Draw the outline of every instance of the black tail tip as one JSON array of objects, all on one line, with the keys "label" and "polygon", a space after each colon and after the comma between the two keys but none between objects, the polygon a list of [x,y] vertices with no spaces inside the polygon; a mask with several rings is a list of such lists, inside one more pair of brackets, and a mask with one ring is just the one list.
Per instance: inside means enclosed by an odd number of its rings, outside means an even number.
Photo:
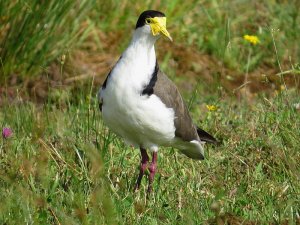
[{"label": "black tail tip", "polygon": [[218,141],[210,134],[198,127],[197,128],[197,132],[199,137],[201,141],[203,141],[207,143],[216,144],[216,145],[221,143]]}]

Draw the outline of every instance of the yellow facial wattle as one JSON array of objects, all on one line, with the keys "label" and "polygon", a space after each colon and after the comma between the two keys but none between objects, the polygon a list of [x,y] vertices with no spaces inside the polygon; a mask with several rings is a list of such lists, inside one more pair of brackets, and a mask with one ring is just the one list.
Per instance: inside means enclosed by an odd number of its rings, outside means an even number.
[{"label": "yellow facial wattle", "polygon": [[169,33],[166,28],[166,17],[155,17],[154,18],[150,18],[146,19],[149,20],[149,24],[151,28],[152,34],[155,36],[161,33],[167,37],[172,41],[172,39]]}]

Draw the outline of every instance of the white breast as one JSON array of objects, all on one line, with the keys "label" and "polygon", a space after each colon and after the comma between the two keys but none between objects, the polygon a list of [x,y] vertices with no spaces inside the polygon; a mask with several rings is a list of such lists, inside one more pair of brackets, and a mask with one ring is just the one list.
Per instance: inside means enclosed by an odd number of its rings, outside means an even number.
[{"label": "white breast", "polygon": [[175,138],[174,113],[173,109],[167,108],[159,98],[153,94],[151,96],[145,95],[141,95],[143,89],[149,82],[153,73],[156,61],[154,46],[148,48],[144,44],[132,43],[123,54],[121,58],[112,71],[109,78],[105,89],[101,90],[100,94],[103,102],[102,111],[103,120],[108,127],[114,132],[126,139],[130,144],[156,150],[158,145],[167,145]]}]

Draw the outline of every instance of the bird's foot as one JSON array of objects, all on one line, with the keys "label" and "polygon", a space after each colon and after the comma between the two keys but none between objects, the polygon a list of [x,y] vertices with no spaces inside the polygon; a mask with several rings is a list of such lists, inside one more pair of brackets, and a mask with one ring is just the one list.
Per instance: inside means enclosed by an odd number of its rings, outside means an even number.
[{"label": "bird's foot", "polygon": [[147,189],[148,194],[152,192],[153,188],[152,183],[153,185],[154,178],[156,171],[157,156],[157,152],[153,152],[153,156],[152,161],[148,169],[149,169],[149,178],[148,191]]},{"label": "bird's foot", "polygon": [[134,190],[135,191],[137,191],[140,187],[141,181],[144,175],[145,171],[147,168],[147,163],[149,162],[144,162],[146,163],[141,163],[140,168],[140,172],[135,185]]},{"label": "bird's foot", "polygon": [[[142,160],[141,158],[140,172],[136,183],[134,187],[134,192],[138,190],[140,187],[141,181],[145,173],[145,171],[147,168],[149,160],[149,157],[145,149],[141,148],[140,151],[141,149]],[[152,159],[152,161],[148,168],[149,172],[149,182],[147,192],[148,194],[152,192],[153,187],[152,186],[154,179],[155,174],[156,172],[157,156],[157,152],[153,152]]]},{"label": "bird's foot", "polygon": [[134,189],[134,191],[137,191],[140,187],[141,181],[144,175],[145,171],[147,168],[148,163],[149,159],[149,157],[145,149],[141,148],[140,151],[141,149],[141,155],[142,157],[140,167],[140,172],[136,183]]}]

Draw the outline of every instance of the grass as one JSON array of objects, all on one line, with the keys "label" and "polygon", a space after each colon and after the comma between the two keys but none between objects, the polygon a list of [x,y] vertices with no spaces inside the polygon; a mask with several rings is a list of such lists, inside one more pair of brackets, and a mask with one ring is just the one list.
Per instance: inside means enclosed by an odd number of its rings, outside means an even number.
[{"label": "grass", "polygon": [[[300,172],[298,164],[300,160],[299,68],[299,1],[282,2],[274,1],[259,3],[248,1],[155,1],[140,3],[129,1],[75,1],[51,1],[42,4],[38,1],[1,1],[0,6],[0,106],[0,127],[11,127],[14,136],[0,139],[0,224],[210,224],[300,224]],[[200,162],[191,160],[170,148],[161,148],[159,152],[158,173],[155,178],[153,195],[146,197],[147,181],[143,180],[141,190],[134,194],[132,190],[137,176],[140,158],[139,151],[126,145],[103,124],[96,99],[97,78],[107,73],[109,66],[126,46],[130,39],[127,31],[133,28],[138,14],[146,8],[157,8],[167,13],[169,30],[175,41],[171,44],[163,40],[158,41],[157,50],[161,68],[177,83],[189,106],[195,123],[216,136],[222,143],[218,146],[206,146],[206,160]],[[44,79],[46,85],[41,88],[48,91],[41,104],[36,103],[33,98],[28,100],[22,91],[29,78],[36,84]],[[71,85],[63,79],[71,78],[92,73],[96,77]],[[244,34],[257,35],[261,44],[251,45],[242,38]],[[64,78],[56,83],[55,72],[50,71],[52,67],[57,68],[58,76]],[[217,110],[208,111],[206,104],[216,106]],[[262,83],[268,90],[255,91]],[[78,65],[92,70],[76,70]],[[93,70],[95,64],[100,64],[102,68]],[[15,95],[11,98],[10,89],[15,90]],[[61,61],[63,54],[67,59]],[[250,81],[251,76],[258,78]],[[14,83],[14,76],[18,81]]]},{"label": "grass", "polygon": [[20,76],[34,76],[40,73],[43,69],[62,55],[68,52],[75,40],[80,42],[81,38],[86,36],[86,32],[90,29],[82,30],[81,24],[87,11],[91,9],[93,3],[89,1],[82,1],[78,2],[69,0],[65,1],[52,1],[42,2],[35,0],[29,1],[1,1],[0,6],[0,22],[1,70],[1,82],[16,73]]},{"label": "grass", "polygon": [[[218,99],[218,95],[202,98],[196,97],[191,111],[197,123],[217,136],[222,142],[221,146],[207,148],[206,155],[207,159],[201,162],[191,160],[169,148],[162,148],[159,153],[159,172],[155,179],[154,194],[146,200],[146,180],[144,180],[140,191],[133,194],[132,189],[138,172],[139,152],[127,146],[104,126],[96,102],[87,100],[87,96],[83,92],[81,97],[83,101],[77,104],[70,104],[66,102],[64,107],[55,107],[51,103],[40,107],[30,103],[22,104],[16,102],[1,109],[0,124],[11,127],[14,133],[11,138],[1,140],[0,174],[1,200],[0,220],[2,224],[20,223],[39,224],[113,224],[117,223],[150,224],[156,223],[169,224],[201,224],[205,222],[213,224],[215,220],[225,218],[229,221],[235,220],[263,224],[282,224],[285,220],[292,224],[299,220],[300,190],[298,161],[300,160],[299,146],[300,134],[298,123],[300,116],[294,104],[299,102],[298,91],[292,90],[283,92],[271,99],[266,99],[263,95],[256,98],[254,105],[228,97],[220,102],[212,102],[212,98]],[[205,102],[218,105],[218,111],[208,111],[205,106]]]},{"label": "grass", "polygon": [[[119,1],[104,2],[100,1],[53,1],[43,4],[35,0],[28,1],[2,1],[0,7],[0,17],[1,77],[0,81],[2,85],[6,80],[15,75],[26,77],[35,77],[48,72],[48,65],[59,62],[62,55],[72,57],[79,53],[75,50],[91,51],[96,48],[98,56],[112,52],[117,54],[125,48],[130,38],[128,31],[133,29],[137,17],[141,11],[150,8],[160,9],[168,15],[168,26],[174,40],[175,44],[193,48],[200,53],[208,53],[222,62],[222,66],[243,73],[247,70],[252,71],[264,66],[271,68],[275,66],[277,62],[274,58],[272,32],[278,44],[278,57],[282,63],[283,71],[287,71],[299,64],[300,52],[298,44],[300,30],[299,29],[300,18],[298,10],[300,1],[294,1],[278,3],[274,1],[259,3],[248,1],[202,1],[190,0],[184,3],[177,1],[156,1],[140,3],[125,0],[120,6]],[[253,49],[252,56],[247,68],[248,50],[242,37],[246,34],[257,35],[262,42]],[[161,46],[159,52],[164,53],[165,49]],[[169,52],[173,53],[172,47],[168,47]],[[103,49],[108,42],[109,49]],[[300,70],[296,68],[291,72]]]}]

